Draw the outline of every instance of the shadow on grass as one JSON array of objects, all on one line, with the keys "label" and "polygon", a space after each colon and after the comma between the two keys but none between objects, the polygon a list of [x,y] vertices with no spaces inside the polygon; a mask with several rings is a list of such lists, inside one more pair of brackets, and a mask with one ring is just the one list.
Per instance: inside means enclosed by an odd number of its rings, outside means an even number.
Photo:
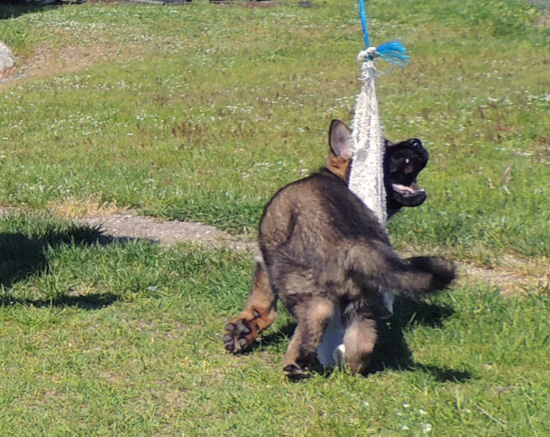
[{"label": "shadow on grass", "polygon": [[[438,382],[463,382],[472,378],[471,373],[467,371],[445,368],[429,365],[425,365],[414,361],[413,354],[406,342],[404,331],[413,329],[416,324],[435,328],[443,325],[445,320],[454,314],[454,310],[450,307],[398,297],[395,303],[395,314],[387,321],[379,321],[378,326],[378,341],[374,350],[369,372],[371,374],[390,369],[401,371],[413,371],[420,370],[432,375]],[[296,325],[292,322],[278,331],[263,337],[262,341],[246,353],[250,353],[260,345],[267,346],[287,341],[292,335]],[[313,370],[324,373],[322,367],[317,367]]]},{"label": "shadow on grass", "polygon": [[48,261],[46,255],[47,249],[65,243],[85,244],[94,242],[99,238],[98,231],[94,229],[77,228],[73,228],[57,233],[54,231],[39,237],[30,237],[19,232],[11,233],[0,233],[0,286],[7,288],[11,287],[15,283],[22,280],[38,272],[48,272]]},{"label": "shadow on grass", "polygon": [[439,383],[448,381],[461,382],[471,379],[472,375],[467,371],[444,368],[418,363],[414,361],[413,355],[405,340],[404,331],[413,329],[415,325],[425,326],[434,328],[443,326],[445,319],[453,315],[454,311],[451,307],[416,301],[402,296],[396,299],[394,316],[387,322],[378,322],[379,339],[374,351],[371,366],[370,373],[374,373],[388,369],[407,371],[421,370],[432,375]]},{"label": "shadow on grass", "polygon": [[[33,299],[16,297],[10,293],[11,288],[17,283],[35,275],[48,274],[50,270],[48,258],[48,251],[62,244],[85,245],[105,245],[117,242],[126,243],[129,239],[120,239],[104,236],[99,228],[65,222],[53,221],[32,218],[25,226],[30,232],[18,232],[17,228],[21,228],[21,223],[15,224],[15,231],[9,230],[0,231],[0,306],[18,304],[38,307],[55,306],[68,306],[91,310],[102,308],[110,305],[120,298],[116,295],[111,293],[102,293],[83,295],[73,295],[67,294],[51,297]],[[4,216],[4,220],[16,222],[24,220],[23,216]]]},{"label": "shadow on grass", "polygon": [[109,306],[120,299],[120,297],[112,293],[97,293],[88,295],[70,296],[71,295],[57,297],[53,299],[21,299],[15,298],[5,295],[0,298],[0,306],[17,305],[21,305],[30,306],[38,308],[47,307],[74,307],[86,310],[97,310]]},{"label": "shadow on grass", "polygon": [[59,2],[49,5],[42,5],[35,2],[31,2],[27,3],[23,0],[3,0],[0,4],[0,20],[17,18],[18,17],[30,13],[35,13],[43,11],[51,8],[55,8],[63,5],[65,3]]}]

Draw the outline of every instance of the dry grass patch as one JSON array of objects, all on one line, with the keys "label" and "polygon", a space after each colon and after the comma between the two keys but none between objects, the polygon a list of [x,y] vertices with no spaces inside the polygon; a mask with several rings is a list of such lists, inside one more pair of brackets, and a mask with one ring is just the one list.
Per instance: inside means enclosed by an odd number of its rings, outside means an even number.
[{"label": "dry grass patch", "polygon": [[530,259],[524,259],[508,255],[503,256],[493,260],[490,267],[485,266],[483,267],[468,263],[461,263],[461,270],[463,275],[467,276],[467,280],[476,283],[488,283],[496,287],[504,294],[511,293],[526,293],[535,290],[546,293],[550,292],[550,260],[546,257]]},{"label": "dry grass patch", "polygon": [[140,55],[140,47],[126,46],[119,44],[100,43],[92,45],[74,45],[57,48],[50,47],[46,44],[40,45],[32,55],[16,60],[16,64],[6,75],[5,82],[0,83],[0,90],[5,90],[25,82],[32,82],[36,80],[57,77],[65,74],[76,73],[98,65],[116,60],[119,61],[130,60]]},{"label": "dry grass patch", "polygon": [[75,196],[71,196],[64,199],[56,199],[51,202],[48,207],[49,211],[58,216],[69,219],[82,218],[88,216],[102,217],[117,214],[127,213],[129,209],[126,207],[118,205],[116,200],[110,202],[106,202],[100,199],[100,196],[93,196],[83,199]]}]

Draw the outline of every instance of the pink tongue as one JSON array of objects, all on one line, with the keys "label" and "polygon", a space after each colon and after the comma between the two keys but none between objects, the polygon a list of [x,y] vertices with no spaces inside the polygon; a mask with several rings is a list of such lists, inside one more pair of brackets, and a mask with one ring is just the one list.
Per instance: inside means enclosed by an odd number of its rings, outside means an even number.
[{"label": "pink tongue", "polygon": [[416,191],[412,188],[401,184],[392,184],[393,188],[398,191],[403,191],[411,193],[413,193]]}]

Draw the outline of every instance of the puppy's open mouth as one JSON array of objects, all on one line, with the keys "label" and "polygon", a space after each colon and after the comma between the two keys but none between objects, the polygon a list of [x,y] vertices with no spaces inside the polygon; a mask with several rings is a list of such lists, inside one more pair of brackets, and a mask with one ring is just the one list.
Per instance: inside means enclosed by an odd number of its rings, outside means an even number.
[{"label": "puppy's open mouth", "polygon": [[425,190],[418,187],[418,186],[415,181],[415,183],[411,184],[411,186],[407,186],[400,184],[392,184],[393,191],[400,195],[400,196],[407,197],[413,197],[418,195],[421,193],[425,193]]},{"label": "puppy's open mouth", "polygon": [[426,199],[427,195],[424,189],[418,187],[417,183],[413,182],[411,185],[405,185],[396,183],[392,183],[392,192],[391,194],[394,200],[401,206],[405,206],[409,207],[418,206],[422,204]]}]

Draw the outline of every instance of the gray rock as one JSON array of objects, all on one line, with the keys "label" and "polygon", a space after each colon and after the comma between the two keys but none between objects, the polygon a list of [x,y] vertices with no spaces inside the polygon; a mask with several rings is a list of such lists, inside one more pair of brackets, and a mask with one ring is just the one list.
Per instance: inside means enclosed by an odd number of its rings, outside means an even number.
[{"label": "gray rock", "polygon": [[2,72],[3,72],[7,69],[13,67],[14,63],[14,57],[9,47],[1,41],[0,42],[0,76]]}]

